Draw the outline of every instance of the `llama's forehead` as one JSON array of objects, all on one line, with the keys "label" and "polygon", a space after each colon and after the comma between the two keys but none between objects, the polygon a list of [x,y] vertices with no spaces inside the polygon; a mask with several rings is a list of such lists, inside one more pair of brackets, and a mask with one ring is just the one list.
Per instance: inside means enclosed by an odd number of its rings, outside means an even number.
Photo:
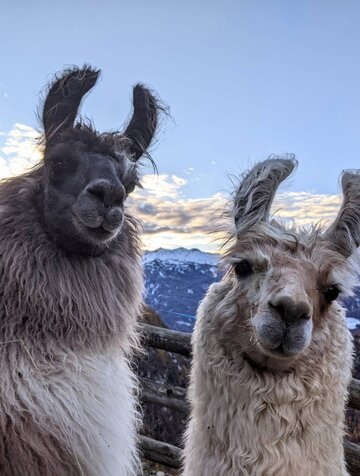
[{"label": "llama's forehead", "polygon": [[238,237],[235,244],[228,254],[228,259],[233,262],[242,259],[249,259],[258,263],[267,262],[270,267],[279,269],[284,268],[301,270],[311,275],[319,275],[330,277],[335,270],[344,268],[348,269],[348,265],[344,257],[330,248],[329,244],[323,239],[319,233],[313,234],[296,234],[296,233],[278,230],[260,230],[255,230]]},{"label": "llama's forehead", "polygon": [[127,151],[126,144],[120,140],[119,143],[104,136],[94,137],[92,142],[79,140],[79,138],[75,136],[74,140],[63,140],[58,143],[49,150],[46,155],[46,159],[60,158],[66,160],[74,159],[80,162],[85,157],[90,159],[90,165],[106,160],[109,160],[116,164],[116,168],[125,176],[132,172],[136,174],[136,165]]},{"label": "llama's forehead", "polygon": [[58,146],[73,148],[80,150],[94,152],[120,160],[124,158],[131,159],[129,138],[120,133],[99,133],[92,127],[81,123],[73,128],[67,129],[61,133],[58,142]]}]

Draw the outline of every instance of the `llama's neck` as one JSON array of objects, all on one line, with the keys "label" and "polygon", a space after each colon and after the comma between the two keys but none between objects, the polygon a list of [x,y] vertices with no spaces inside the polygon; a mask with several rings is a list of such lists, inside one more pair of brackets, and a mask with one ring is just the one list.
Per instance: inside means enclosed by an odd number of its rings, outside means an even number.
[{"label": "llama's neck", "polygon": [[123,230],[116,242],[99,257],[85,257],[74,255],[68,255],[54,244],[45,232],[37,210],[36,195],[38,191],[39,177],[33,176],[2,185],[0,196],[1,227],[0,232],[0,330],[1,342],[19,339],[28,341],[28,345],[41,347],[61,345],[73,349],[81,349],[95,352],[113,344],[127,348],[134,333],[134,326],[140,309],[142,294],[142,275],[137,226],[130,218],[125,220]]}]

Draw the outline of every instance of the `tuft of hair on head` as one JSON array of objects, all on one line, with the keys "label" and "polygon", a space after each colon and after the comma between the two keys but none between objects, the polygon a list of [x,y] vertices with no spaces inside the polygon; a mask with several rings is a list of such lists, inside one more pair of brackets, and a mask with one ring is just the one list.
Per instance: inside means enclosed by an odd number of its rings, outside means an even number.
[{"label": "tuft of hair on head", "polygon": [[336,250],[347,258],[355,252],[360,245],[360,169],[355,170],[344,170],[341,176],[341,185],[343,193],[343,200],[338,214],[332,225],[328,228],[324,234],[324,238],[333,244]]},{"label": "tuft of hair on head", "polygon": [[279,186],[294,170],[297,166],[297,162],[293,154],[280,157],[272,157],[262,162],[257,163],[252,169],[242,175],[239,185],[234,195],[233,204],[233,214],[236,230],[238,236],[260,222],[269,222],[270,210],[274,197]]}]

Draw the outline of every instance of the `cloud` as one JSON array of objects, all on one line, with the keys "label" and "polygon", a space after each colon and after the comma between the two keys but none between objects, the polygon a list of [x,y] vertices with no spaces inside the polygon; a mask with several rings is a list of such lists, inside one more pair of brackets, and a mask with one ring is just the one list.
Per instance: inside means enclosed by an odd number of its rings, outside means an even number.
[{"label": "cloud", "polygon": [[214,240],[220,236],[214,232],[215,226],[213,217],[222,215],[226,201],[220,193],[206,198],[192,199],[186,198],[183,193],[183,188],[187,183],[185,179],[172,175],[158,175],[146,175],[142,180],[143,189],[138,189],[130,196],[129,203],[131,212],[142,221],[144,229],[143,241],[147,249],[155,249],[161,247],[174,248],[179,246],[190,247],[199,247],[203,249],[216,249]]},{"label": "cloud", "polygon": [[[130,206],[133,213],[142,221],[144,228],[144,242],[147,248],[154,249],[161,247],[196,246],[208,250],[215,250],[219,241],[224,238],[224,211],[227,207],[227,197],[219,193],[205,198],[191,199],[185,197],[182,189],[186,184],[186,180],[169,175],[162,175],[158,176],[146,175],[143,181],[144,189],[135,191],[130,200]],[[277,195],[272,208],[272,213],[286,222],[295,222],[299,226],[307,226],[321,221],[325,222],[334,219],[339,209],[341,199],[339,195],[323,194],[316,194],[309,192],[288,192]],[[228,229],[233,224],[228,220]],[[221,222],[220,229],[216,229]]]},{"label": "cloud", "polygon": [[13,176],[20,174],[34,166],[41,158],[41,152],[37,146],[37,141],[39,136],[39,132],[32,128],[22,124],[16,123],[11,130],[7,134],[3,133],[5,140],[4,146],[0,150],[0,179]]},{"label": "cloud", "polygon": [[[144,231],[143,240],[146,249],[155,249],[160,247],[169,248],[175,248],[181,246],[190,248],[195,247],[209,251],[216,251],[218,244],[218,240],[223,237],[223,232],[219,228],[218,224],[223,222],[222,217],[228,198],[220,193],[205,197],[195,199],[186,197],[184,189],[189,179],[169,174],[149,174],[143,176],[141,181],[144,188],[135,190],[127,202],[130,210],[143,224]],[[295,221],[297,225],[306,226],[320,221],[333,219],[339,209],[340,195],[318,194],[304,191],[280,193],[276,198],[273,207],[276,217],[280,217],[286,221]],[[3,146],[0,150],[0,178],[14,176],[32,167],[41,159],[41,152],[36,146],[39,133],[31,127],[21,124],[15,124],[11,131],[5,134]]]},{"label": "cloud", "polygon": [[275,199],[273,207],[273,212],[275,212],[275,216],[279,216],[288,221],[295,220],[298,225],[303,226],[318,223],[319,221],[324,222],[334,219],[339,209],[341,202],[341,196],[334,194],[317,194],[309,192],[289,192],[285,193],[280,193]]}]

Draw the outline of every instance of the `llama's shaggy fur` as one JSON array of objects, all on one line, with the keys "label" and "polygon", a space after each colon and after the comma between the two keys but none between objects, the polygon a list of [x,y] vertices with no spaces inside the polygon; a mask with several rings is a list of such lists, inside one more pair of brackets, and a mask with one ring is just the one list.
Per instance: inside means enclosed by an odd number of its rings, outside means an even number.
[{"label": "llama's shaggy fur", "polygon": [[[49,185],[46,181],[45,170],[48,150],[45,150],[45,162],[29,173],[3,182],[0,186],[0,353],[0,474],[7,476],[76,476],[80,475],[107,476],[128,476],[137,474],[136,428],[138,420],[136,408],[136,383],[128,362],[137,340],[136,323],[141,307],[143,284],[138,223],[125,213],[120,232],[96,256],[70,251],[59,244],[47,226],[43,211],[43,201]],[[65,161],[77,147],[72,141],[68,153],[63,155]],[[61,140],[66,142],[66,130]]]},{"label": "llama's shaggy fur", "polygon": [[0,346],[2,383],[0,387],[0,473],[7,475],[54,475],[91,474],[96,475],[133,474],[135,454],[135,414],[133,394],[134,380],[127,363],[128,348],[135,336],[135,325],[141,304],[142,276],[136,224],[129,219],[125,223],[125,230],[109,251],[95,258],[69,256],[50,241],[39,221],[35,200],[39,184],[39,172],[12,180],[0,187],[1,221],[0,238],[1,342]]},{"label": "llama's shaggy fur", "polygon": [[[287,160],[265,162],[254,168],[244,179],[235,198],[235,221],[238,231],[236,242],[224,257],[228,270],[221,282],[212,285],[199,308],[193,339],[193,360],[189,393],[191,417],[187,431],[184,455],[184,476],[287,476],[291,475],[314,476],[338,476],[347,474],[343,453],[344,411],[352,363],[352,339],[346,325],[344,308],[338,302],[326,302],[323,295],[335,282],[345,296],[354,286],[354,262],[348,259],[349,251],[358,246],[357,235],[350,232],[359,225],[360,203],[351,199],[360,191],[360,174],[353,175],[353,191],[344,190],[345,199],[342,211],[350,206],[353,211],[350,222],[341,224],[349,230],[346,246],[341,243],[332,243],[333,233],[323,237],[317,229],[307,234],[290,232],[277,225],[267,223],[270,204],[278,185],[293,170],[294,162]],[[276,339],[277,328],[273,309],[269,309],[269,300],[286,291],[295,299],[306,298],[312,310],[311,319],[305,318],[301,328],[295,323],[294,338],[292,324],[288,328],[289,340],[293,339],[292,345],[283,341],[283,349],[288,345],[288,354],[279,354],[265,346],[267,338]],[[236,275],[236,265],[245,259],[252,264],[251,274]],[[268,334],[262,334],[258,323],[262,318]],[[251,176],[251,185],[246,181]],[[348,203],[347,194],[352,196]]]}]

